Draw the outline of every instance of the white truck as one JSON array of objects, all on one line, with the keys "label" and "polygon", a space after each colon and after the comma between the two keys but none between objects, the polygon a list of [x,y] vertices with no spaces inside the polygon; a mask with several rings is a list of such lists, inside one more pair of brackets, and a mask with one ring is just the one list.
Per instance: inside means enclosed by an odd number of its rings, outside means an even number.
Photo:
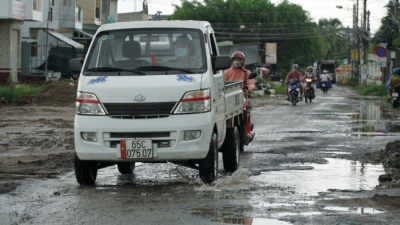
[{"label": "white truck", "polygon": [[[229,68],[231,64],[230,56],[220,56],[213,30],[209,22],[202,21],[143,21],[108,24],[103,25],[97,30],[85,59],[74,59],[69,62],[70,70],[80,72],[76,100],[76,112],[74,126],[75,152],[75,176],[80,185],[89,185],[95,183],[98,169],[117,164],[120,174],[129,174],[133,172],[136,162],[152,163],[171,162],[198,169],[200,178],[206,183],[212,183],[218,176],[218,152],[222,152],[224,170],[231,172],[236,171],[240,162],[239,153],[243,148],[244,125],[243,118],[243,98],[242,82],[224,83],[222,70]],[[189,55],[183,59],[181,54],[178,62],[175,53],[176,39],[184,37],[191,50]]]}]

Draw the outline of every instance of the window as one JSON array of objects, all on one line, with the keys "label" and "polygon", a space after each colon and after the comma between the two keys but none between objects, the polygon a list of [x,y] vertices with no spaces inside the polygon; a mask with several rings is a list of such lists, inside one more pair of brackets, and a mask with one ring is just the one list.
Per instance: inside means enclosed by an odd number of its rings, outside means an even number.
[{"label": "window", "polygon": [[52,20],[53,16],[53,8],[50,8],[48,14],[48,20],[50,21],[54,21]]},{"label": "window", "polygon": [[63,0],[64,6],[70,6],[71,4],[71,0]]},{"label": "window", "polygon": [[[103,32],[97,35],[93,41],[93,45],[89,53],[85,70],[86,71],[91,68],[112,67],[132,70],[138,68],[142,72],[149,75],[172,75],[180,74],[184,71],[189,71],[193,73],[201,73],[207,70],[204,37],[203,33],[199,30],[193,29],[161,28],[159,29],[146,29],[116,30]],[[95,76],[101,73],[107,73],[107,71],[91,71],[90,74]],[[166,71],[157,67],[151,68],[147,68],[152,65],[171,68]],[[155,59],[157,64],[153,64]]]},{"label": "window", "polygon": [[100,18],[100,8],[97,7],[95,13],[95,18]]},{"label": "window", "polygon": [[33,10],[41,12],[42,11],[41,6],[41,0],[33,0]]}]

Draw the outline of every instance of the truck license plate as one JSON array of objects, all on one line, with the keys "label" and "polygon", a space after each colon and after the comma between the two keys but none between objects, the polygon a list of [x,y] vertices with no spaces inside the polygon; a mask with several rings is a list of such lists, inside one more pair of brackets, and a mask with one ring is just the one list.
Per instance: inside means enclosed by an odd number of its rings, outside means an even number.
[{"label": "truck license plate", "polygon": [[322,84],[322,87],[325,87],[325,84]]},{"label": "truck license plate", "polygon": [[152,144],[152,140],[148,139],[130,139],[128,140],[121,140],[120,143],[121,158],[125,159],[134,158],[152,158],[153,154]]}]

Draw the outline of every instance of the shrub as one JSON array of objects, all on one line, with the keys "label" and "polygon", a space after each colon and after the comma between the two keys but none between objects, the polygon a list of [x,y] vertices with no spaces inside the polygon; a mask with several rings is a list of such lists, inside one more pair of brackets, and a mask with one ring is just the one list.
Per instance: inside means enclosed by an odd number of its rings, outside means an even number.
[{"label": "shrub", "polygon": [[358,85],[354,87],[357,92],[362,95],[367,95],[380,96],[384,97],[387,95],[386,92],[386,88],[385,84],[372,84],[367,86],[363,85]]},{"label": "shrub", "polygon": [[272,82],[268,84],[272,85],[271,86],[271,89],[274,89],[276,94],[286,94],[286,85],[283,84],[285,83],[280,83],[280,85],[277,85],[277,83]]}]

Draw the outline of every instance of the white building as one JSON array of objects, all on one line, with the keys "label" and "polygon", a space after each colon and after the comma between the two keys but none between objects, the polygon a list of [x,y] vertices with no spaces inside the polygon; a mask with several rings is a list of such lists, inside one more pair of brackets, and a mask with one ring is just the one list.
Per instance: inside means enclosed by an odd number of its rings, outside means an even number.
[{"label": "white building", "polygon": [[[72,56],[70,56],[51,58],[51,51],[60,47],[73,50],[83,50],[84,46],[91,40],[92,36],[84,33],[82,29],[83,10],[77,4],[77,0],[43,0],[43,13],[41,22],[26,22],[21,26],[22,36],[22,41],[29,44],[26,48],[23,42],[23,56],[29,55],[30,57],[25,57],[22,61],[22,75],[42,75],[47,71],[61,72],[67,70],[65,61]],[[46,66],[46,59],[49,59]],[[62,57],[63,62],[59,61]],[[29,60],[23,60],[26,58]]]},{"label": "white building", "polygon": [[43,7],[42,0],[2,0],[0,10],[0,39],[2,40],[0,43],[0,83],[5,84],[8,82],[11,72],[11,77],[14,82],[17,82],[21,80],[21,45],[20,40],[22,35],[21,32],[21,25],[26,21],[42,21],[43,15]]}]

